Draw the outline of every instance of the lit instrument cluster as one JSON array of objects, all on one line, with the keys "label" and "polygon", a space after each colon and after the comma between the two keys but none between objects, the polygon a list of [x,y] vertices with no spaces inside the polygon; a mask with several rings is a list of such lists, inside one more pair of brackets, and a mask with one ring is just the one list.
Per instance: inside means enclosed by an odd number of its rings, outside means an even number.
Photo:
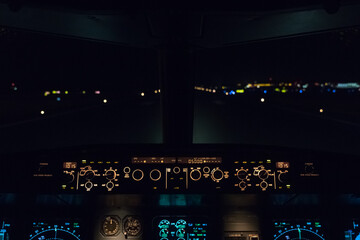
[{"label": "lit instrument cluster", "polygon": [[274,240],[293,240],[297,239],[316,240],[324,240],[326,239],[322,231],[322,224],[318,221],[312,221],[310,220],[306,221],[302,220],[298,221],[295,220],[291,221],[274,221]]},{"label": "lit instrument cluster", "polygon": [[133,157],[131,162],[82,160],[67,162],[63,162],[61,190],[70,191],[82,191],[89,192],[93,191],[112,192],[135,192],[140,189],[155,192],[169,192],[189,191],[198,192],[210,190],[234,192],[240,193],[245,192],[288,191],[292,189],[291,178],[291,166],[290,162],[274,161],[268,159],[255,161],[235,161],[230,165],[223,164],[221,157]]},{"label": "lit instrument cluster", "polygon": [[51,223],[43,221],[41,222],[33,222],[32,231],[28,238],[30,240],[43,240],[58,239],[75,240],[79,240],[81,239],[80,230],[80,224],[77,222],[71,222]]},{"label": "lit instrument cluster", "polygon": [[208,224],[205,220],[205,218],[193,218],[182,216],[158,216],[153,221],[153,227],[154,233],[153,239],[166,240],[203,240],[208,239]]}]

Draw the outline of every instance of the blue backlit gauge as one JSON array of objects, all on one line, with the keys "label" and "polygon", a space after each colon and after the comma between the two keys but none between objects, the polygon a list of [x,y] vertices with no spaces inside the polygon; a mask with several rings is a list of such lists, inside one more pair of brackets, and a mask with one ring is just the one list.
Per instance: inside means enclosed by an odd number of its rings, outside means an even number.
[{"label": "blue backlit gauge", "polygon": [[180,238],[184,238],[185,236],[185,230],[181,228],[182,229],[178,229],[176,233],[176,236]]},{"label": "blue backlit gauge", "polygon": [[159,236],[162,238],[167,238],[169,234],[169,230],[167,229],[161,229],[159,233]]},{"label": "blue backlit gauge", "polygon": [[39,240],[37,239],[46,240],[54,239],[75,240],[80,240],[80,234],[74,229],[68,226],[52,225],[48,225],[40,227],[42,226],[37,227],[34,231],[34,233],[29,236],[29,240]]},{"label": "blue backlit gauge", "polygon": [[170,226],[170,221],[169,221],[165,219],[163,220],[161,220],[158,226],[160,229],[168,229]]},{"label": "blue backlit gauge", "polygon": [[181,219],[177,221],[175,226],[177,227],[175,228],[181,228],[182,229],[186,228],[186,226],[187,222],[185,220]]},{"label": "blue backlit gauge", "polygon": [[325,238],[319,233],[313,230],[301,227],[291,227],[287,229],[284,229],[274,236],[274,240],[296,240],[300,239],[305,240],[325,240]]}]

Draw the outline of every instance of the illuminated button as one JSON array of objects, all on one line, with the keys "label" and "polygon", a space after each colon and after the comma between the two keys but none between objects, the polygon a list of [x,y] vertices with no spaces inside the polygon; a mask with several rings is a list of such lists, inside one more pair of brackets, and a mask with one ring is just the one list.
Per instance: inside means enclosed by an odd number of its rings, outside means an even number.
[{"label": "illuminated button", "polygon": [[111,191],[114,187],[114,183],[110,181],[106,184],[106,188],[109,190],[107,191]]},{"label": "illuminated button", "polygon": [[152,181],[156,181],[160,180],[161,176],[161,174],[160,170],[156,169],[154,169],[150,172],[149,176],[150,174],[150,178]]},{"label": "illuminated button", "polygon": [[268,186],[268,183],[266,181],[263,181],[260,183],[260,187],[263,189],[261,190],[266,190]]},{"label": "illuminated button", "polygon": [[223,171],[217,167],[218,168],[213,169],[211,173],[211,176],[212,180],[218,182],[223,179],[224,175]]},{"label": "illuminated button", "polygon": [[180,173],[180,167],[174,167],[173,170],[174,173],[176,174]]},{"label": "illuminated button", "polygon": [[128,174],[128,172],[129,174],[131,170],[130,167],[125,167],[123,170],[123,172]]},{"label": "illuminated button", "polygon": [[247,178],[247,174],[248,175],[246,170],[244,169],[240,169],[236,174],[239,180],[244,180]]},{"label": "illuminated button", "polygon": [[202,175],[200,170],[198,169],[193,169],[190,173],[190,177],[193,181],[197,181],[200,180]]},{"label": "illuminated button", "polygon": [[87,191],[90,191],[93,186],[94,186],[92,182],[89,181],[85,183],[85,187]]},{"label": "illuminated button", "polygon": [[203,168],[203,172],[207,174],[210,173],[210,168],[206,166],[206,167]]},{"label": "illuminated button", "polygon": [[139,169],[135,169],[137,170],[134,170],[132,174],[132,178],[136,181],[141,181],[143,179],[144,175],[143,171]]}]

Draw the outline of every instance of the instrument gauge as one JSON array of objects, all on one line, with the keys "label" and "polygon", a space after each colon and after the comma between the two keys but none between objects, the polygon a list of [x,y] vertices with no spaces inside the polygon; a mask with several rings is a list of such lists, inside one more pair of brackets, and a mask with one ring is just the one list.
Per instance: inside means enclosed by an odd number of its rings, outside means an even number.
[{"label": "instrument gauge", "polygon": [[101,228],[101,233],[105,236],[115,236],[119,234],[120,230],[120,219],[116,216],[106,216],[102,223]]},{"label": "instrument gauge", "polygon": [[158,226],[159,228],[164,229],[168,229],[170,226],[170,221],[165,219],[163,220],[161,220]]},{"label": "instrument gauge", "polygon": [[[35,221],[33,224],[33,233],[29,236],[28,240],[37,240],[39,239],[44,240],[57,239],[76,240],[80,240],[79,225],[78,223],[69,223],[67,222],[63,224],[48,224],[44,222],[36,223]],[[0,236],[1,238],[1,233]]]},{"label": "instrument gauge", "polygon": [[322,226],[320,222],[316,221],[294,221],[286,222],[288,221],[284,221],[280,222],[275,222],[275,229],[274,240],[298,240],[302,239],[307,240],[325,240],[325,238],[322,232]]},{"label": "instrument gauge", "polygon": [[123,230],[125,235],[130,236],[137,236],[141,234],[142,230],[142,224],[139,218],[135,216],[128,216],[124,219],[123,226]]},{"label": "instrument gauge", "polygon": [[186,224],[187,224],[185,220],[181,219],[177,221],[175,226],[177,227],[175,228],[181,228],[182,229],[186,228]]}]

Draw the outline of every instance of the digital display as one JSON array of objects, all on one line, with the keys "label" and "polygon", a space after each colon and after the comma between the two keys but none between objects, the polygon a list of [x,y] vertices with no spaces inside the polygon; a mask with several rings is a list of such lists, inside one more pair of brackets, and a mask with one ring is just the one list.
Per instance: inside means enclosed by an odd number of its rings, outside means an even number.
[{"label": "digital display", "polygon": [[176,162],[176,158],[174,157],[133,157],[132,159],[132,163],[135,164],[175,164]]},{"label": "digital display", "polygon": [[0,220],[0,240],[10,240],[10,230],[11,224],[3,220]]},{"label": "digital display", "polygon": [[80,232],[80,226],[79,222],[65,221],[60,221],[46,222],[41,221],[37,222],[33,222],[32,225],[32,230],[28,238],[30,240],[37,240],[42,239],[40,240],[53,239],[60,239],[75,240],[79,240],[81,239]]},{"label": "digital display", "polygon": [[348,223],[346,227],[347,227],[345,233],[345,240],[360,240],[360,236],[359,221],[358,219],[355,220],[355,219]]},{"label": "digital display", "polygon": [[319,221],[305,220],[294,220],[290,221],[274,221],[274,231],[273,240],[290,240],[301,239],[322,240],[326,240],[322,231],[322,226]]},{"label": "digital display", "polygon": [[182,216],[163,216],[159,217],[155,217],[153,221],[153,225],[154,239],[165,240],[206,240],[208,237],[208,224],[205,218],[198,218]]}]

